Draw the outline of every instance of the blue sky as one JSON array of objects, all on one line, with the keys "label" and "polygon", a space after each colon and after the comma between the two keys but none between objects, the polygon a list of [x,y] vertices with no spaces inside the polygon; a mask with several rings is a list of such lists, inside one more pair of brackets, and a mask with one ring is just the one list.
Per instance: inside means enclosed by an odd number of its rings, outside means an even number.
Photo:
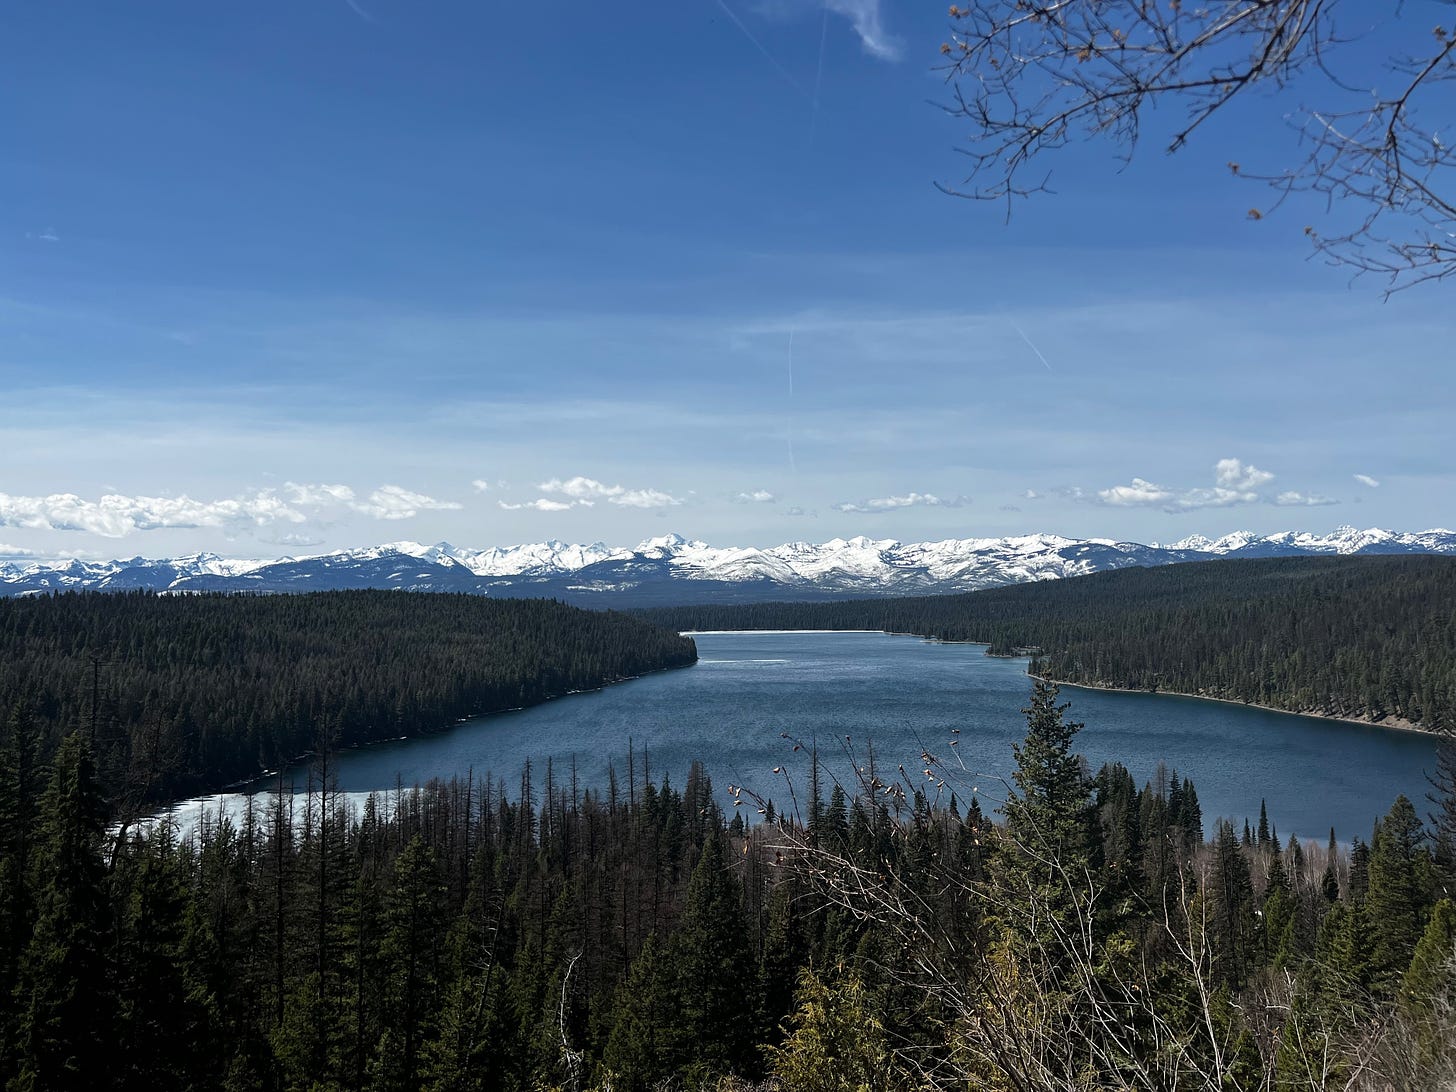
[{"label": "blue sky", "polygon": [[339,0],[231,5],[145,2],[18,5],[6,17],[0,164],[0,554],[299,553],[404,538],[479,546],[552,538],[628,543],[670,530],[728,545],[867,534],[911,540],[1042,531],[1167,541],[1193,533],[1368,525],[1413,529],[1456,523],[1451,288],[1419,287],[1383,300],[1381,284],[1311,260],[1301,231],[1321,210],[1296,204],[1255,223],[1245,215],[1269,194],[1228,174],[1227,160],[1279,168],[1293,155],[1279,98],[1258,97],[1227,113],[1175,158],[1162,155],[1154,131],[1125,171],[1107,146],[1078,147],[1049,162],[1055,193],[1006,209],[943,195],[966,169],[937,63],[947,29],[942,6],[862,0],[653,0],[591,13],[558,5]]}]

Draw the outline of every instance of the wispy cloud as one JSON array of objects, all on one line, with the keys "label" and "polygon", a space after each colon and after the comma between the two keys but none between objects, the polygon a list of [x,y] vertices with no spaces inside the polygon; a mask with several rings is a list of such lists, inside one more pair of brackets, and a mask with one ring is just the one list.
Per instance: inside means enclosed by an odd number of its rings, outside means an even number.
[{"label": "wispy cloud", "polygon": [[260,536],[261,541],[274,545],[286,547],[305,548],[319,545],[327,541],[322,537],[305,532],[289,532],[283,534],[271,536]]},{"label": "wispy cloud", "polygon": [[882,60],[897,60],[901,55],[902,43],[885,29],[880,0],[825,0],[825,7],[849,20],[866,51]]},{"label": "wispy cloud", "polygon": [[384,485],[370,493],[366,501],[352,504],[353,509],[374,518],[385,520],[398,520],[412,518],[421,511],[458,510],[463,506],[456,502],[439,500],[395,485]]},{"label": "wispy cloud", "polygon": [[36,556],[35,551],[20,547],[4,543],[0,543],[0,560],[9,559],[22,559]]},{"label": "wispy cloud", "polygon": [[477,478],[472,480],[471,484],[473,489],[479,493],[484,493],[490,491],[490,483],[486,480]]},{"label": "wispy cloud", "polygon": [[287,482],[282,490],[292,504],[311,507],[321,507],[337,503],[347,504],[353,501],[355,496],[353,489],[343,484],[304,484]]},{"label": "wispy cloud", "polygon": [[608,485],[598,480],[582,476],[577,476],[569,479],[555,478],[539,483],[538,488],[542,493],[567,497],[577,501],[593,501],[599,499],[616,506],[632,508],[649,509],[680,506],[684,499],[661,490],[650,488],[627,488],[619,484]]},{"label": "wispy cloud", "polygon": [[1272,502],[1279,507],[1306,507],[1334,505],[1340,502],[1336,499],[1316,494],[1306,494],[1295,491],[1287,491],[1279,493]]},{"label": "wispy cloud", "polygon": [[744,504],[753,503],[775,503],[777,498],[772,492],[760,489],[749,492],[740,492],[731,496],[730,500],[734,503]]},{"label": "wispy cloud", "polygon": [[1353,475],[1354,480],[1363,485],[1370,488],[1380,488],[1380,481],[1367,474],[1358,473]]},{"label": "wispy cloud", "polygon": [[375,17],[354,0],[343,0],[351,10],[362,19],[368,22],[373,23],[377,22]]},{"label": "wispy cloud", "polygon": [[47,228],[38,232],[26,232],[24,236],[28,239],[50,243],[59,243],[60,237],[53,228]]},{"label": "wispy cloud", "polygon": [[914,507],[959,507],[970,503],[970,498],[959,496],[947,500],[931,493],[912,492],[903,495],[875,498],[857,502],[842,502],[831,506],[837,511],[847,513],[873,514]]},{"label": "wispy cloud", "polygon": [[507,511],[528,510],[534,510],[544,512],[557,512],[566,511],[576,507],[591,507],[594,502],[588,500],[560,501],[542,497],[531,501],[515,503],[502,500],[497,502],[500,508]]}]

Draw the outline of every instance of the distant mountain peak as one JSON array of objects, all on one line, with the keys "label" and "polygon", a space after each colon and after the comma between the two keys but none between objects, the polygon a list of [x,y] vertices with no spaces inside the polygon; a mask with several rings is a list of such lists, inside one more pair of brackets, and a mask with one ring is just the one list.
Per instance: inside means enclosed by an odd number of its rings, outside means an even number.
[{"label": "distant mountain peak", "polygon": [[972,538],[913,543],[859,536],[818,543],[797,541],[771,547],[715,546],[674,533],[648,538],[634,547],[566,543],[559,540],[473,549],[442,541],[429,546],[407,540],[316,555],[265,560],[226,559],[207,551],[179,558],[89,562],[19,560],[0,563],[0,595],[22,595],[69,589],[147,589],[169,592],[239,590],[286,592],[372,587],[463,592],[500,596],[547,596],[600,605],[639,602],[729,601],[960,592],[1013,583],[1062,578],[1111,569],[1230,557],[1413,553],[1456,554],[1456,533],[1443,529],[1409,532],[1343,526],[1328,534],[1288,531],[1265,535],[1239,530],[1212,540],[1198,533],[1164,546],[1101,538],[1077,539],[1044,532],[998,538]]}]

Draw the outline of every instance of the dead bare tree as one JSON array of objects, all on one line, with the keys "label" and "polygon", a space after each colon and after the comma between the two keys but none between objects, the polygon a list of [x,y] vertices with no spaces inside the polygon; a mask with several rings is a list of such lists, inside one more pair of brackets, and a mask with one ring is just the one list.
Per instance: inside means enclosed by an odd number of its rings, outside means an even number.
[{"label": "dead bare tree", "polygon": [[[1297,105],[1278,108],[1291,126],[1290,161],[1282,166],[1228,163],[1232,174],[1262,180],[1274,188],[1276,206],[1293,193],[1310,192],[1325,197],[1330,226],[1304,228],[1318,252],[1334,263],[1388,277],[1391,290],[1456,274],[1456,152],[1439,130],[1456,117],[1456,1],[1370,5],[1367,0],[1055,0],[974,0],[951,6],[952,37],[941,48],[952,96],[947,112],[971,124],[967,148],[972,170],[960,185],[941,187],[960,197],[1007,201],[1047,189],[1049,176],[1039,170],[1044,155],[1079,140],[1106,138],[1126,160],[1134,153],[1147,114],[1158,107],[1183,109],[1182,121],[1166,136],[1166,149],[1174,153],[1228,103],[1261,88]],[[1248,216],[1261,220],[1267,210],[1251,208]]]}]

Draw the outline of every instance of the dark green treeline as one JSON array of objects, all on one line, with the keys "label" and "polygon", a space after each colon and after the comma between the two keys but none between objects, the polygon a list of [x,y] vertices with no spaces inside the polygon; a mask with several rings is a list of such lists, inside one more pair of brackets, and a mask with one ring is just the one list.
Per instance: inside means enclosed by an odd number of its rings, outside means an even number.
[{"label": "dark green treeline", "polygon": [[1383,557],[1229,560],[1129,570],[1005,587],[955,596],[659,609],[642,612],[643,616],[679,630],[808,628],[881,630],[988,644],[993,655],[1039,649],[1038,668],[1057,680],[1088,685],[1194,693],[1334,716],[1403,719],[1429,728],[1456,730],[1456,560],[1451,557]]},{"label": "dark green treeline", "polygon": [[96,761],[112,797],[128,792],[138,799],[170,799],[254,777],[320,745],[346,746],[428,731],[464,717],[523,706],[654,670],[693,663],[697,654],[691,640],[619,613],[587,611],[544,600],[494,600],[477,596],[351,591],[282,596],[216,595],[159,596],[151,593],[80,593],[0,600],[0,708],[24,701],[40,724],[46,756],[57,746],[63,727],[94,728]]},{"label": "dark green treeline", "polygon": [[[1054,688],[1036,685],[1004,824],[945,791],[932,758],[923,787],[868,778],[858,791],[808,778],[787,816],[770,802],[742,804],[727,822],[704,769],[694,766],[678,789],[638,757],[601,791],[582,791],[563,769],[528,769],[516,783],[469,779],[388,796],[356,812],[331,793],[263,800],[238,823],[211,824],[179,845],[161,826],[146,834],[109,832],[88,742],[70,735],[44,771],[35,761],[35,728],[17,711],[0,750],[0,998],[0,1085],[17,1089],[417,1089],[650,1088],[667,1078],[706,1088],[725,1074],[795,1090],[914,1087],[908,1064],[946,1076],[944,1087],[1004,1088],[1014,1039],[1079,1031],[1059,1045],[1068,1068],[1091,1066],[1108,1088],[1176,1045],[1194,1062],[1228,1069],[1226,1088],[1260,1088],[1260,1074],[1282,1074],[1282,1089],[1315,1062],[1372,1065],[1368,1028],[1409,1028],[1400,1055],[1434,1069],[1456,1041],[1447,1035],[1456,926],[1450,864],[1434,855],[1412,804],[1403,798],[1352,852],[1280,840],[1267,815],[1241,832],[1221,821],[1206,844],[1194,782],[1174,773],[1139,788],[1121,765],[1085,775]],[[1087,1006],[1132,982],[1116,1021],[1132,1037],[1101,1054]],[[1179,945],[1203,952],[1190,967]]]}]

